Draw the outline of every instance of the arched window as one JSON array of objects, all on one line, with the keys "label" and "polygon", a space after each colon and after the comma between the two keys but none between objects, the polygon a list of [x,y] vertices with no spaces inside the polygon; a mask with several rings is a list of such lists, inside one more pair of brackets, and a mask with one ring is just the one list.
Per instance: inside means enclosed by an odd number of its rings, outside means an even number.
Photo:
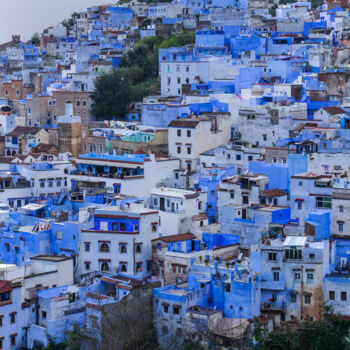
[{"label": "arched window", "polygon": [[127,269],[126,264],[122,264],[121,267],[120,271],[123,272],[127,272]]},{"label": "arched window", "polygon": [[109,264],[107,262],[103,262],[101,265],[101,271],[103,271],[108,272],[109,270]]},{"label": "arched window", "polygon": [[109,245],[106,243],[102,243],[100,246],[100,252],[109,252]]},{"label": "arched window", "polygon": [[13,156],[16,155],[16,151],[12,151],[12,154]]},{"label": "arched window", "polygon": [[9,150],[7,150],[7,156],[11,156],[11,151]]},{"label": "arched window", "polygon": [[120,251],[122,254],[126,254],[127,252],[127,250],[126,245],[122,245],[120,249]]},{"label": "arched window", "polygon": [[141,253],[141,245],[136,245],[135,252],[137,253]]}]

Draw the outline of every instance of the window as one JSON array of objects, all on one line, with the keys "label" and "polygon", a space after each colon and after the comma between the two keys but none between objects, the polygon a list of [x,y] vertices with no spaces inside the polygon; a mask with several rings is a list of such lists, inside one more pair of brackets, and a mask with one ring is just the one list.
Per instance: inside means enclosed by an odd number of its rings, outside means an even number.
[{"label": "window", "polygon": [[[11,293],[9,292],[5,292],[7,293],[2,293],[0,296],[0,301],[3,302],[11,300]],[[3,316],[0,316],[0,320],[1,318]]]},{"label": "window", "polygon": [[191,154],[191,147],[187,147],[187,154]]},{"label": "window", "polygon": [[177,83],[180,84],[181,82],[181,78],[179,77],[177,77]]},{"label": "window", "polygon": [[180,314],[180,307],[178,306],[174,306],[173,309],[173,314],[178,315]]},{"label": "window", "polygon": [[42,318],[46,318],[47,314],[46,311],[42,311]]},{"label": "window", "polygon": [[335,291],[329,291],[329,300],[335,300]]},{"label": "window", "polygon": [[285,252],[285,259],[289,260],[301,260],[302,258],[302,251],[294,248],[290,248],[292,249],[286,249]]},{"label": "window", "polygon": [[304,296],[304,300],[305,304],[310,304],[311,302],[311,294],[307,294],[305,295]]},{"label": "window", "polygon": [[90,270],[90,262],[85,262],[85,270],[88,271]]},{"label": "window", "polygon": [[302,180],[301,182],[300,180],[298,184],[300,185],[298,186],[300,186],[304,185],[303,184]]},{"label": "window", "polygon": [[343,232],[344,228],[344,222],[338,222],[338,230],[339,232]]},{"label": "window", "polygon": [[339,212],[343,212],[344,210],[344,209],[343,205],[340,205],[339,208]]},{"label": "window", "polygon": [[56,185],[57,187],[61,187],[61,181],[59,180],[57,180]]},{"label": "window", "polygon": [[297,295],[293,293],[293,294],[290,295],[290,299],[291,303],[296,303],[297,299],[296,301],[297,297],[296,299]]},{"label": "window", "polygon": [[316,197],[316,207],[318,208],[322,208],[331,209],[331,198],[325,197]]},{"label": "window", "polygon": [[265,133],[263,136],[263,140],[266,141],[267,139],[267,135]]},{"label": "window", "polygon": [[41,180],[40,181],[40,188],[44,188],[45,186],[45,181]]},{"label": "window", "polygon": [[120,271],[123,272],[127,272],[127,265],[125,264],[121,264]]},{"label": "window", "polygon": [[80,100],[78,98],[76,101],[76,105],[79,106],[80,106]]},{"label": "window", "polygon": [[88,252],[90,251],[90,243],[85,243],[85,251]]},{"label": "window", "polygon": [[100,252],[109,252],[109,245],[106,243],[102,243],[100,246]]},{"label": "window", "polygon": [[181,135],[181,129],[177,129],[177,136],[180,137]]},{"label": "window", "polygon": [[163,309],[164,313],[168,313],[169,311],[169,306],[167,305],[163,305]]},{"label": "window", "polygon": [[242,199],[242,203],[244,204],[248,204],[249,203],[249,199],[248,196],[243,196]]},{"label": "window", "polygon": [[137,244],[135,249],[135,253],[141,253],[142,245],[141,244]]},{"label": "window", "polygon": [[275,281],[279,281],[279,272],[275,272],[277,271],[273,272],[273,280]]},{"label": "window", "polygon": [[253,160],[253,156],[249,155],[248,157],[248,161],[252,161]]},{"label": "window", "polygon": [[268,260],[271,261],[276,261],[277,259],[277,253],[275,252],[269,252],[268,255]]},{"label": "window", "polygon": [[181,152],[181,146],[178,146],[177,149],[177,153],[180,154]]},{"label": "window", "polygon": [[50,180],[48,182],[48,187],[51,188],[53,187],[53,182],[54,181]]},{"label": "window", "polygon": [[154,198],[153,199],[153,205],[157,206],[158,204],[158,198],[156,197]]},{"label": "window", "polygon": [[347,292],[343,292],[345,291],[341,292],[341,301],[346,301],[347,299]]},{"label": "window", "polygon": [[127,246],[125,245],[121,245],[120,250],[121,254],[126,254],[127,252]]},{"label": "window", "polygon": [[236,160],[241,160],[241,155],[239,154],[236,155]]},{"label": "window", "polygon": [[295,272],[294,275],[294,279],[297,281],[301,279],[301,273],[299,272]]},{"label": "window", "polygon": [[285,164],[287,163],[286,158],[282,158],[282,163]]},{"label": "window", "polygon": [[309,284],[313,284],[314,280],[314,274],[312,273],[307,273],[307,283]]},{"label": "window", "polygon": [[191,130],[187,130],[187,137],[191,137]]},{"label": "window", "polygon": [[234,192],[230,192],[230,198],[233,199],[234,199],[235,195],[235,193]]},{"label": "window", "polygon": [[168,333],[168,327],[166,326],[162,326],[162,333],[163,335],[167,335]]},{"label": "window", "polygon": [[56,231],[56,239],[58,240],[62,240],[63,238],[63,232],[61,231]]},{"label": "window", "polygon": [[101,271],[103,271],[108,272],[109,270],[109,264],[107,262],[103,262],[101,265]]},{"label": "window", "polygon": [[10,316],[10,323],[13,324],[16,322],[16,313],[11,313]]},{"label": "window", "polygon": [[120,223],[120,231],[125,231],[126,229],[125,223]]},{"label": "window", "polygon": [[297,204],[297,208],[298,210],[302,210],[302,202],[298,201]]},{"label": "window", "polygon": [[11,346],[15,346],[16,344],[16,336],[12,335],[14,336],[11,336]]}]

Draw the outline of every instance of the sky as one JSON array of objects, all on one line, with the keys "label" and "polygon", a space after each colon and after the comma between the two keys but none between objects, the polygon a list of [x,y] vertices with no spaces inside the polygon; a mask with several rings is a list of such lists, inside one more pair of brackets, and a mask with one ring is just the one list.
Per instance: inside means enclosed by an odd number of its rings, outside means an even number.
[{"label": "sky", "polygon": [[73,12],[85,10],[88,6],[115,3],[117,0],[0,0],[0,11],[1,15],[0,26],[0,44],[11,40],[13,34],[20,34],[23,41],[31,38],[33,33],[37,32],[41,33],[44,28],[57,24],[64,19],[69,17]]}]

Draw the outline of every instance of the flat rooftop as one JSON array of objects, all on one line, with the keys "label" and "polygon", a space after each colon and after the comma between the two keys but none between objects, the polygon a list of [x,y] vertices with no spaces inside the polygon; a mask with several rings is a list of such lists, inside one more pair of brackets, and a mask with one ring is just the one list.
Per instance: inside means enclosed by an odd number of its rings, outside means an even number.
[{"label": "flat rooftop", "polygon": [[71,260],[73,258],[64,256],[45,255],[39,255],[29,258],[32,260],[38,260],[49,261],[58,262],[67,260]]},{"label": "flat rooftop", "polygon": [[159,212],[152,209],[145,208],[141,206],[132,206],[129,209],[126,205],[123,210],[118,206],[112,206],[110,207],[105,207],[98,209],[96,209],[94,215],[101,216],[105,215],[122,216],[138,217],[138,216],[142,215],[155,214]]},{"label": "flat rooftop", "polygon": [[160,188],[156,188],[151,191],[151,195],[155,195],[171,197],[175,198],[184,199],[195,198],[199,196],[199,192],[175,188],[166,187],[162,187]]}]

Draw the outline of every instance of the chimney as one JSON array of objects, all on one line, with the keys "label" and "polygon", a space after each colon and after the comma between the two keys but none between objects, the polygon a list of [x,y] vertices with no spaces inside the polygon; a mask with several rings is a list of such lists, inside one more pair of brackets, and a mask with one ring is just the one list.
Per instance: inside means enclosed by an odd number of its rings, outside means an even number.
[{"label": "chimney", "polygon": [[73,115],[73,105],[71,101],[67,101],[65,105],[65,116],[68,117],[72,117]]}]

